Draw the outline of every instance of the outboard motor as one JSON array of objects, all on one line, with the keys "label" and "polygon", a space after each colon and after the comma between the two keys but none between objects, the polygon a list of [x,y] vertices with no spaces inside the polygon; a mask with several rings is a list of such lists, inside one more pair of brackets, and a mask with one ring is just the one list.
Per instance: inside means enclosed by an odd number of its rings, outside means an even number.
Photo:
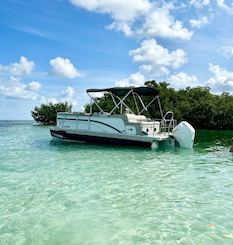
[{"label": "outboard motor", "polygon": [[181,148],[185,148],[190,149],[193,147],[195,135],[195,130],[188,122],[184,121],[181,121],[173,130],[173,135],[176,140],[179,144]]}]

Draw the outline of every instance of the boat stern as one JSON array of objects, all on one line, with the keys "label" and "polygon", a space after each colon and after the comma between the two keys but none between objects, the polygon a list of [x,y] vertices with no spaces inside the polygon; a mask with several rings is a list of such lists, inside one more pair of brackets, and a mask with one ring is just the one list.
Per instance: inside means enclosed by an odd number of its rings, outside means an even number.
[{"label": "boat stern", "polygon": [[195,130],[192,126],[192,125],[185,121],[182,121],[174,128],[172,132],[173,136],[178,143],[181,148],[192,149],[193,147],[195,135]]}]

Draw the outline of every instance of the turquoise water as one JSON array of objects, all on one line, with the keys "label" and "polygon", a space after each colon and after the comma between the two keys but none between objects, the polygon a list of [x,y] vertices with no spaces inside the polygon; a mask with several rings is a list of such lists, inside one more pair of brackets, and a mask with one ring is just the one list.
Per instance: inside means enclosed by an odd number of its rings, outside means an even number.
[{"label": "turquoise water", "polygon": [[33,126],[31,122],[0,122],[0,244],[105,244],[233,244],[233,158],[229,151],[230,139],[233,133],[228,131],[198,131],[195,147],[193,151],[175,149],[162,149],[155,151],[148,149],[90,145],[86,144],[56,143],[52,141],[47,127]]}]

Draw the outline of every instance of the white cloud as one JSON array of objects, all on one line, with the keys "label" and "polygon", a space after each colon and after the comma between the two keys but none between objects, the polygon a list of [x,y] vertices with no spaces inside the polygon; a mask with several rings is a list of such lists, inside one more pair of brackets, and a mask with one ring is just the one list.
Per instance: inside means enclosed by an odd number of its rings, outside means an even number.
[{"label": "white cloud", "polygon": [[69,86],[61,93],[66,97],[73,97],[75,94],[76,93],[74,88]]},{"label": "white cloud", "polygon": [[68,86],[65,90],[61,92],[61,93],[57,98],[53,97],[47,98],[45,96],[41,96],[40,101],[40,102],[44,104],[53,103],[67,102],[71,104],[72,104],[73,108],[77,108],[75,107],[79,104],[78,103],[76,96],[76,90],[72,87]]},{"label": "white cloud", "polygon": [[160,8],[155,10],[151,13],[146,16],[145,17],[145,21],[141,29],[135,32],[140,35],[148,37],[148,36],[152,37],[173,38],[178,38],[186,40],[188,40],[191,38],[192,34],[188,29],[184,28],[181,21],[176,20],[170,15],[169,10],[168,8]]},{"label": "white cloud", "polygon": [[118,31],[122,31],[126,36],[130,36],[135,37],[139,36],[148,37],[148,36],[153,37],[171,38],[190,39],[193,33],[187,29],[183,26],[182,22],[174,19],[170,14],[170,9],[172,4],[168,4],[161,1],[154,2],[147,0],[120,0],[116,1],[102,0],[70,0],[71,3],[78,7],[81,7],[89,11],[93,11],[98,13],[107,14],[113,19],[113,23],[107,26],[107,29],[114,29]]},{"label": "white cloud", "polygon": [[59,100],[56,98],[46,98],[45,96],[41,96],[40,101],[41,104],[46,104],[51,103],[55,104],[59,103]]},{"label": "white cloud", "polygon": [[138,18],[142,15],[148,12],[152,6],[152,5],[149,0],[126,0],[128,1],[120,0],[116,1],[116,0],[111,1],[107,0],[70,0],[71,3],[76,6],[81,7],[89,11],[92,11],[105,14],[109,14],[113,19],[122,22],[131,22]]},{"label": "white cloud", "polygon": [[4,72],[8,72],[13,76],[20,76],[27,75],[31,74],[31,73],[35,66],[35,63],[33,61],[29,61],[26,57],[22,56],[21,55],[19,62],[12,63],[8,65],[0,65],[0,71]]},{"label": "white cloud", "polygon": [[197,77],[194,75],[190,75],[186,73],[182,72],[180,72],[173,75],[168,78],[168,82],[170,82],[173,87],[178,88],[184,88],[189,86],[190,87],[194,87],[199,85]]},{"label": "white cloud", "polygon": [[19,79],[12,76],[8,81],[2,82],[0,84],[0,95],[4,96],[5,97],[12,97],[25,99],[29,99],[33,100],[37,99],[38,95],[37,93],[41,86],[39,82],[35,82],[35,81],[32,82],[27,85],[21,82]]},{"label": "white cloud", "polygon": [[207,85],[215,92],[233,91],[233,72],[228,71],[224,69],[218,65],[215,65],[211,63],[209,65],[209,70],[214,76],[208,79],[210,80],[207,81]]},{"label": "white cloud", "polygon": [[230,6],[226,4],[224,0],[216,0],[219,7],[227,11],[228,13],[233,14],[233,4],[230,5]]},{"label": "white cloud", "polygon": [[118,31],[122,31],[126,36],[133,36],[134,34],[133,30],[132,30],[130,25],[128,23],[122,22],[118,22],[114,21],[112,24],[107,26],[106,28],[109,30],[113,30],[113,29]]},{"label": "white cloud", "polygon": [[79,72],[71,62],[69,59],[60,57],[56,57],[55,59],[50,60],[50,64],[52,67],[52,73],[56,75],[61,76],[72,79],[72,78],[76,78],[81,76],[80,72]]},{"label": "white cloud", "polygon": [[208,17],[204,16],[198,19],[194,19],[190,20],[190,23],[192,27],[200,28],[202,26],[208,23]]},{"label": "white cloud", "polygon": [[221,48],[220,51],[220,53],[221,51],[226,58],[231,58],[233,55],[233,46],[225,46]]},{"label": "white cloud", "polygon": [[35,100],[38,96],[37,92],[40,90],[41,86],[40,82],[36,81],[33,81],[27,84],[23,83],[20,77],[31,74],[31,73],[35,66],[34,62],[29,60],[25,57],[21,55],[19,62],[11,63],[8,65],[0,65],[0,71],[2,71],[6,75],[8,76],[7,80],[6,78],[0,80],[0,96],[27,99]]},{"label": "white cloud", "polygon": [[33,81],[30,83],[29,84],[27,87],[30,91],[35,91],[35,92],[39,91],[41,87],[41,83],[37,81]]},{"label": "white cloud", "polygon": [[143,64],[140,67],[141,72],[146,73],[154,74],[156,76],[163,74],[167,74],[169,73],[169,69],[175,69],[180,67],[184,64],[186,63],[187,59],[186,54],[182,49],[178,49],[174,51],[170,52],[165,48],[159,45],[154,39],[149,39],[151,40],[146,40],[141,43],[141,47],[138,48],[129,52],[129,55],[133,57],[134,62],[141,63]]},{"label": "white cloud", "polygon": [[158,44],[155,39],[149,39],[151,40],[146,40],[142,42],[140,47],[129,52],[129,55],[132,56],[134,62],[141,63],[140,67],[138,72],[132,74],[127,78],[120,80],[116,82],[116,86],[142,86],[146,80],[150,80],[164,75],[168,75],[171,69],[176,69],[182,66],[187,60],[186,53],[182,49],[178,49],[170,52],[165,48]]},{"label": "white cloud", "polygon": [[62,92],[62,96],[63,96],[61,99],[63,102],[66,101],[73,105],[73,107],[76,107],[78,103],[76,96],[76,92],[74,88],[69,86]]},{"label": "white cloud", "polygon": [[200,8],[199,9],[204,7],[210,4],[210,0],[191,0],[190,3],[190,4],[195,6],[196,8]]},{"label": "white cloud", "polygon": [[133,74],[132,74],[127,78],[120,80],[116,82],[116,86],[124,87],[131,86],[140,86],[144,85],[145,79],[144,75],[142,73],[138,72]]},{"label": "white cloud", "polygon": [[27,74],[27,75],[31,73],[35,65],[36,64],[32,61],[29,61],[26,57],[22,56],[21,55],[19,63],[16,63],[10,64],[9,68],[10,72],[13,76],[21,76]]}]

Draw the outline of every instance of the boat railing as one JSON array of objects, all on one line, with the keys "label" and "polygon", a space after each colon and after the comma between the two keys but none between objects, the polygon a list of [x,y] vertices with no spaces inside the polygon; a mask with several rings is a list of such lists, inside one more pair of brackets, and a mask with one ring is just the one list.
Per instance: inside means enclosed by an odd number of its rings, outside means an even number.
[{"label": "boat railing", "polygon": [[177,124],[177,122],[178,121],[174,120],[174,116],[173,112],[169,111],[164,115],[164,116],[160,123],[161,132],[172,132],[172,131]]}]

